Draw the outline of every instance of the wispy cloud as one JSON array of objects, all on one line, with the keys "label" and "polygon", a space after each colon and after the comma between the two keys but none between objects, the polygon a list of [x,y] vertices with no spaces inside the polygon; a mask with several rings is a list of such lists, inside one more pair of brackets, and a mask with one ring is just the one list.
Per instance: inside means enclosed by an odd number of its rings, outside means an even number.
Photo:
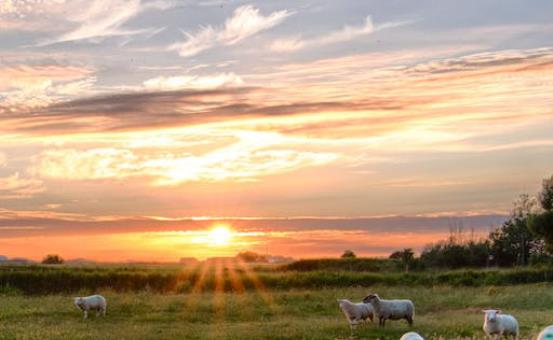
[{"label": "wispy cloud", "polygon": [[185,32],[186,40],[183,42],[176,43],[170,46],[168,50],[176,50],[182,57],[189,57],[211,48],[219,44],[224,45],[233,45],[249,37],[278,25],[293,13],[287,10],[276,11],[266,16],[262,15],[258,9],[250,5],[246,5],[237,8],[231,17],[227,19],[223,27],[214,27],[210,25],[202,28],[198,32],[194,33]]},{"label": "wispy cloud", "polygon": [[217,74],[202,76],[189,75],[166,77],[161,76],[144,81],[143,84],[146,89],[159,90],[199,89],[213,89],[230,86],[239,86],[243,84],[243,80],[237,75],[233,73],[219,73]]},{"label": "wispy cloud", "polygon": [[141,12],[152,9],[164,10],[169,8],[174,5],[167,1],[154,1],[132,0],[121,2],[117,2],[102,0],[94,0],[90,1],[82,2],[81,7],[74,15],[63,18],[70,21],[78,26],[65,33],[58,35],[58,36],[41,41],[36,45],[41,46],[64,42],[84,40],[93,41],[100,41],[106,37],[115,36],[123,36],[141,34],[151,35],[159,32],[160,28],[156,27],[137,29],[124,29],[123,25]]},{"label": "wispy cloud", "polygon": [[410,24],[413,21],[401,21],[385,23],[380,25],[374,25],[371,16],[367,16],[362,24],[358,26],[345,26],[339,30],[330,32],[323,35],[313,37],[304,39],[300,36],[296,36],[278,39],[272,42],[269,47],[272,51],[279,52],[289,52],[311,47],[318,47],[338,43],[350,41],[373,33],[380,30],[398,27]]},{"label": "wispy cloud", "polygon": [[2,76],[0,79],[0,112],[11,112],[26,111],[30,108],[34,108],[47,105],[63,98],[68,98],[82,94],[91,87],[95,80],[93,69],[86,67],[54,64],[40,65],[34,65],[18,64],[16,65],[0,65],[0,72]]},{"label": "wispy cloud", "polygon": [[255,181],[260,177],[292,171],[300,168],[325,164],[335,160],[337,155],[327,152],[298,151],[286,145],[286,139],[274,133],[238,133],[240,139],[231,144],[200,155],[195,155],[186,153],[156,152],[147,147],[142,150],[112,149],[97,149],[85,150],[63,149],[46,151],[38,157],[33,172],[43,177],[80,180],[109,179],[117,179],[140,176],[152,178],[152,185],[174,185],[187,182],[250,181]]},{"label": "wispy cloud", "polygon": [[28,198],[33,196],[46,190],[41,180],[30,178],[22,178],[18,173],[13,174],[13,175],[5,177],[0,177],[0,200],[17,199]]}]

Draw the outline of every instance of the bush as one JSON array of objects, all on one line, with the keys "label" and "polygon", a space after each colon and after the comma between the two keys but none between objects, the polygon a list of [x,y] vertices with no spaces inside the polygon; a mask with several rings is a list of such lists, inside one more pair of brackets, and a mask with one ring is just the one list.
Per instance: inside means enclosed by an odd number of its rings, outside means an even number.
[{"label": "bush", "polygon": [[56,254],[48,254],[50,255],[46,255],[42,261],[42,264],[63,264],[64,262],[63,258]]}]

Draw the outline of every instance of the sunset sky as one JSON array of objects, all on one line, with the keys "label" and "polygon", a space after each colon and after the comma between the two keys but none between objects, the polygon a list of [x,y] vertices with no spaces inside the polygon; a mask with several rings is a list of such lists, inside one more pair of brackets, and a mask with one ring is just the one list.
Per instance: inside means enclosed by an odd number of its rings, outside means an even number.
[{"label": "sunset sky", "polygon": [[[461,225],[482,235],[501,222],[519,193],[536,193],[543,178],[553,174],[553,1],[518,1],[373,1],[93,0],[1,0],[0,5],[0,255],[38,259],[48,253],[107,261],[146,260],[173,261],[186,256],[226,256],[247,249],[295,257],[338,256],[346,248],[364,255],[384,256],[396,249],[423,246],[448,235],[450,227]],[[221,245],[210,238],[209,230],[221,224],[232,230],[232,237]]]}]

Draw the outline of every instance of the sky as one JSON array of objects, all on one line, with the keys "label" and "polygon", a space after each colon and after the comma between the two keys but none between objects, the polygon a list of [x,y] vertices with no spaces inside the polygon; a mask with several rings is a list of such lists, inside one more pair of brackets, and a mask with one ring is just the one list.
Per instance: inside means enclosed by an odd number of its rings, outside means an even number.
[{"label": "sky", "polygon": [[[451,228],[461,226],[482,236],[501,223],[519,194],[537,192],[542,179],[553,174],[553,1],[418,1],[398,0],[380,1],[86,0],[4,0],[0,2],[0,254],[38,259],[52,251],[68,258],[90,258],[104,261],[149,260],[171,261],[186,256],[225,256],[246,249],[298,257],[337,256],[346,248],[367,256],[384,256],[397,248],[412,247],[419,251],[427,244],[448,236]],[[221,224],[233,231],[233,238],[222,245],[209,239],[209,230]]]}]

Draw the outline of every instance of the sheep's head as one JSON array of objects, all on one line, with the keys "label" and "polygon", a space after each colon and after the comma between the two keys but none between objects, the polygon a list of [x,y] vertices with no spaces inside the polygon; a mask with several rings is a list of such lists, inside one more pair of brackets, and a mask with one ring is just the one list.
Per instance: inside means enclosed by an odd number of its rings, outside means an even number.
[{"label": "sheep's head", "polygon": [[371,294],[363,298],[363,303],[372,303],[373,301],[378,300],[380,299],[378,295],[376,294]]},{"label": "sheep's head", "polygon": [[483,310],[483,311],[485,314],[485,320],[490,323],[495,323],[497,320],[497,315],[501,313],[501,311],[499,310],[492,309],[490,310]]},{"label": "sheep's head", "polygon": [[74,299],[74,303],[78,308],[82,309],[83,303],[84,303],[84,299],[81,297],[75,297]]}]

